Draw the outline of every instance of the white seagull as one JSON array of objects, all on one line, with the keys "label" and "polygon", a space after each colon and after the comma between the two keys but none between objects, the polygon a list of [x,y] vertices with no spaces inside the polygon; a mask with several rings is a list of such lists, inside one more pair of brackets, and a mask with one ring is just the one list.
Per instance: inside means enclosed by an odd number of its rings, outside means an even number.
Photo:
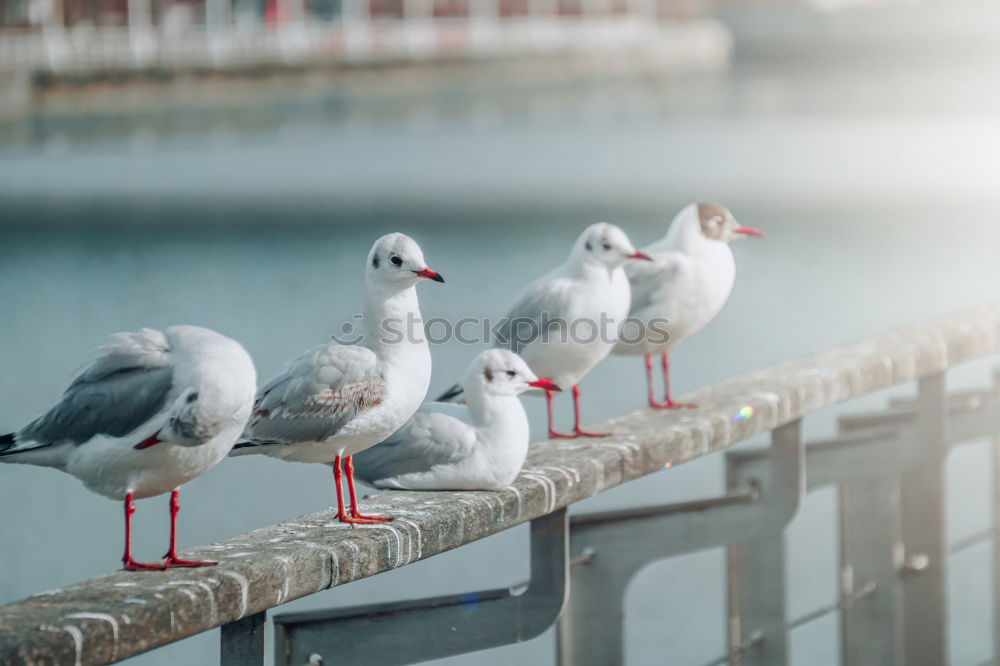
[{"label": "white seagull", "polygon": [[[113,334],[101,355],[79,373],[56,406],[17,432],[0,437],[0,462],[32,464],[53,467],[79,478],[88,489],[111,499],[124,500],[125,532],[124,568],[130,570],[198,567],[216,563],[182,560],[176,553],[176,530],[179,507],[179,486],[207,471],[228,454],[250,417],[257,377],[250,357],[240,344],[214,331],[194,326],[173,326],[160,331],[151,329]],[[135,562],[131,549],[133,500],[156,496],[171,491],[169,549],[162,564]]]},{"label": "white seagull", "polygon": [[356,456],[355,467],[358,477],[374,487],[392,489],[433,490],[498,490],[509,486],[519,473],[528,451],[529,427],[524,410],[517,396],[531,388],[552,391],[561,390],[554,382],[537,378],[520,356],[506,350],[492,349],[480,353],[470,364],[463,381],[465,405],[435,402],[424,403],[404,426],[386,440]]},{"label": "white seagull", "polygon": [[[520,355],[537,375],[548,378],[561,387],[572,386],[574,406],[574,431],[568,435],[555,432],[552,415],[553,391],[546,391],[549,436],[553,438],[586,436],[599,437],[607,435],[582,430],[579,403],[579,381],[610,353],[617,341],[618,329],[629,312],[630,288],[623,266],[630,259],[650,259],[645,253],[636,250],[624,232],[618,226],[599,222],[584,230],[564,263],[527,287],[500,325],[496,346],[506,348]],[[441,401],[461,400],[462,388],[457,384],[440,396]]]},{"label": "white seagull", "polygon": [[[365,524],[392,520],[388,517],[364,516],[359,512],[353,478],[354,473],[352,456],[382,441],[407,421],[423,401],[430,381],[431,359],[424,333],[415,285],[423,279],[445,282],[440,275],[426,266],[420,247],[410,238],[397,232],[378,238],[368,256],[364,276],[364,308],[359,341],[352,345],[329,343],[315,348],[287,364],[284,371],[260,390],[242,442],[237,445],[232,455],[258,453],[296,462],[333,463],[339,522]],[[346,472],[351,504],[350,514],[345,510],[342,483],[342,472]]]},{"label": "white seagull", "polygon": [[[614,351],[618,355],[644,355],[649,407],[667,409],[697,406],[692,404],[675,402],[671,394],[669,374],[669,350],[699,331],[719,313],[729,298],[735,282],[735,261],[729,242],[735,238],[764,236],[760,230],[740,225],[725,206],[709,203],[692,204],[683,208],[674,219],[665,237],[643,249],[654,259],[651,263],[627,266],[626,272],[633,291],[629,321]],[[657,401],[654,396],[652,354],[660,354],[665,390],[665,400]]]}]

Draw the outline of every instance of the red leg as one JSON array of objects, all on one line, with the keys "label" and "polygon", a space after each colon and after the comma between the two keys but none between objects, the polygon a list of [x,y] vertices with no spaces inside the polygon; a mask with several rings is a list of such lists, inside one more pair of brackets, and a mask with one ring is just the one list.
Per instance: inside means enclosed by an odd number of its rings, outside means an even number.
[{"label": "red leg", "polygon": [[569,438],[575,437],[571,434],[565,434],[557,432],[554,428],[553,413],[553,405],[554,391],[545,391],[547,407],[548,433],[550,439]]},{"label": "red leg", "polygon": [[574,437],[605,437],[610,436],[610,433],[592,433],[583,430],[581,426],[581,421],[579,401],[579,395],[580,393],[578,385],[574,385],[572,391],[574,406]]},{"label": "red leg", "polygon": [[168,568],[191,568],[207,566],[214,566],[218,562],[208,561],[201,561],[185,560],[178,557],[176,549],[177,517],[180,509],[179,496],[179,491],[175,489],[171,492],[170,503],[170,507],[171,525],[169,547],[168,552],[165,557],[165,566]]},{"label": "red leg", "polygon": [[379,522],[391,522],[394,518],[387,516],[367,516],[360,513],[358,505],[354,481],[354,475],[353,456],[346,456],[345,468],[351,504],[350,514],[352,518],[359,519],[363,519],[378,523]]},{"label": "red leg", "polygon": [[[669,352],[664,352],[661,356],[661,364],[663,375],[665,391],[665,400],[661,403],[651,404],[652,407],[666,409],[691,408],[697,408],[697,405],[692,403],[682,403],[676,402],[672,399],[669,366]],[[650,389],[650,396],[652,396],[652,389]]]},{"label": "red leg", "polygon": [[338,511],[336,517],[339,522],[347,524],[375,524],[380,521],[373,520],[365,518],[360,518],[349,515],[346,509],[343,496],[343,474],[341,462],[343,457],[337,455],[333,464],[334,477],[335,481],[338,505]]},{"label": "red leg", "polygon": [[138,562],[133,559],[131,546],[132,538],[132,517],[135,511],[133,500],[133,492],[128,492],[124,501],[125,531],[125,548],[122,560],[125,570],[133,571],[146,570],[162,570],[166,567],[160,564],[154,564]]},{"label": "red leg", "polygon": [[656,400],[654,394],[653,366],[652,361],[652,355],[647,353],[644,357],[646,374],[648,404],[650,408],[658,409],[665,408],[666,405]]}]

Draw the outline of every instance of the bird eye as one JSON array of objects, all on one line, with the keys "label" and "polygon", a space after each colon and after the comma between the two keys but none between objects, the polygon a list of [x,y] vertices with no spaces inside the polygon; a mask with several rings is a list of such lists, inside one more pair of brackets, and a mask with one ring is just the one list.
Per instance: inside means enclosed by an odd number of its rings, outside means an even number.
[{"label": "bird eye", "polygon": [[512,370],[507,370],[506,373],[509,377],[513,377],[516,375],[516,371]]},{"label": "bird eye", "polygon": [[395,266],[401,266],[403,262],[400,256],[398,255],[392,255],[390,259],[391,263]]},{"label": "bird eye", "polygon": [[608,251],[612,248],[611,244],[606,241],[602,243],[602,246],[605,251]]}]

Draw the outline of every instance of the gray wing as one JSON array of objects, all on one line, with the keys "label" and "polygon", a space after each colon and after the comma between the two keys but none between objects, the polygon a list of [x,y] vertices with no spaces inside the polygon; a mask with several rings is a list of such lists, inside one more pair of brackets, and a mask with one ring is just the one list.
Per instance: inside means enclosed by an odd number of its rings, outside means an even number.
[{"label": "gray wing", "polygon": [[631,288],[631,302],[630,315],[635,315],[642,312],[656,301],[669,297],[669,291],[678,273],[683,270],[688,259],[681,253],[676,251],[650,253],[654,258],[653,262],[634,261],[627,264],[625,268]]},{"label": "gray wing", "polygon": [[366,348],[330,344],[315,348],[287,365],[284,371],[259,392],[245,435],[249,445],[287,444],[327,440],[360,413],[381,403],[384,396],[384,379],[376,373],[377,360],[373,352]]},{"label": "gray wing", "polygon": [[437,466],[458,462],[470,454],[475,444],[475,431],[467,421],[469,411],[465,406],[441,403],[431,403],[422,406],[406,424],[384,441],[353,456],[356,477],[370,483],[418,472],[426,472]]},{"label": "gray wing", "polygon": [[[507,349],[520,355],[526,347],[537,340],[545,333],[552,335],[572,317],[568,311],[573,286],[570,281],[564,278],[543,279],[530,285],[496,328],[496,338],[493,342],[494,347]],[[456,383],[438,397],[437,402],[463,402],[463,389],[460,383]]]},{"label": "gray wing", "polygon": [[493,346],[507,349],[519,354],[527,346],[547,332],[551,334],[554,329],[558,328],[567,317],[567,308],[573,286],[569,280],[560,278],[539,281],[530,286],[508,313],[497,329],[497,339]]},{"label": "gray wing", "polygon": [[170,350],[166,339],[161,332],[150,329],[143,329],[137,332],[115,334],[102,350],[103,354],[86,367],[71,384],[58,404],[24,428],[16,436],[18,446],[3,453],[7,454],[59,443],[70,442],[79,445],[98,435],[121,437],[131,433],[163,409],[173,385],[173,369],[170,363]]}]

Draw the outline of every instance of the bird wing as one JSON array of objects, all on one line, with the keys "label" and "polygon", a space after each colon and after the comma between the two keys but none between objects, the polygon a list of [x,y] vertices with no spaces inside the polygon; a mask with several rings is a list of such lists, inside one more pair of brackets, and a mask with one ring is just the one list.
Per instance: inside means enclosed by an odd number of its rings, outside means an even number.
[{"label": "bird wing", "polygon": [[631,288],[631,305],[630,314],[635,315],[641,313],[655,302],[669,299],[670,291],[677,278],[690,264],[690,258],[678,251],[650,253],[654,260],[650,262],[642,261],[629,262],[625,268]]},{"label": "bird wing", "polygon": [[66,390],[59,403],[16,434],[16,446],[4,450],[2,456],[60,443],[82,444],[97,435],[120,437],[127,435],[154,417],[165,405],[173,384],[173,369],[169,344],[163,333],[152,329],[142,329],[136,332],[115,333],[101,350],[101,355],[85,367]]},{"label": "bird wing", "polygon": [[571,305],[573,290],[572,280],[566,278],[541,279],[527,288],[497,328],[497,337],[494,346],[505,348],[519,354],[527,346],[566,321],[573,319]]},{"label": "bird wing", "polygon": [[377,359],[373,351],[363,347],[328,344],[313,349],[287,364],[282,373],[263,388],[258,394],[245,435],[251,445],[286,444],[326,440],[363,412],[381,403],[384,396],[384,380],[377,370]]},{"label": "bird wing", "polygon": [[[494,347],[507,349],[521,355],[525,348],[542,337],[543,333],[551,335],[555,329],[574,319],[575,315],[573,304],[574,286],[571,279],[564,277],[544,277],[528,287],[494,330],[497,337],[493,341]],[[456,383],[436,398],[440,402],[464,402],[461,383]]]},{"label": "bird wing", "polygon": [[381,443],[357,454],[353,458],[356,476],[367,482],[375,482],[408,474],[428,471],[437,466],[456,462],[465,458],[472,452],[476,442],[475,430],[470,421],[468,409],[463,405],[440,403],[425,403],[406,424]]}]

